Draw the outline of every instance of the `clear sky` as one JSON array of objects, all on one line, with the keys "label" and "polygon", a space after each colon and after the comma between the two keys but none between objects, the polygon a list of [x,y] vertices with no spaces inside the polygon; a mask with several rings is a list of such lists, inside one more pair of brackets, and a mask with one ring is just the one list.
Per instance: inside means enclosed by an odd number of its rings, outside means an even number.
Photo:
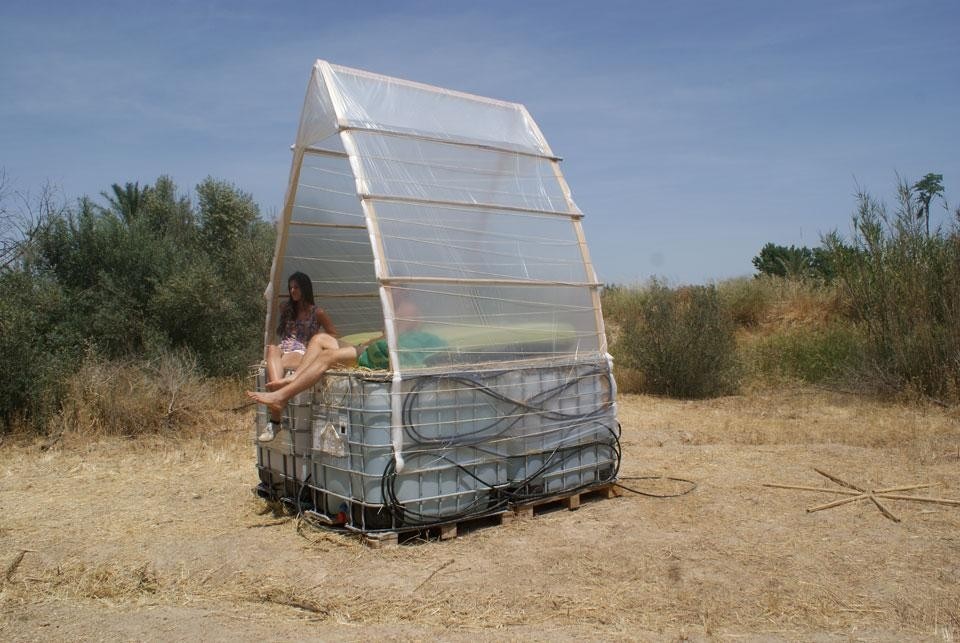
[{"label": "clear sky", "polygon": [[[267,219],[281,211],[295,133],[309,72],[315,59],[525,104],[558,155],[577,204],[584,210],[587,239],[602,282],[633,283],[655,275],[676,283],[699,283],[752,273],[751,259],[766,242],[814,246],[829,229],[848,231],[857,186],[891,202],[897,175],[914,181],[927,172],[941,173],[952,208],[960,198],[960,2],[924,0],[698,2],[676,1],[356,2],[173,1],[59,2],[35,0],[0,3],[0,166],[17,189],[36,191],[49,180],[67,197],[97,196],[113,183],[150,183],[168,173],[186,194],[208,174],[251,193]],[[933,222],[947,218],[943,208],[935,208]]]}]

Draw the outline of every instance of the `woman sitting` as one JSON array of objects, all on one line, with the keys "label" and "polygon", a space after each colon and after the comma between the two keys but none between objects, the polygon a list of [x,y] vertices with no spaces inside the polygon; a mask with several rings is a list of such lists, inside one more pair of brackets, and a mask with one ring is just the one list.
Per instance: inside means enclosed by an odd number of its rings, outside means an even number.
[{"label": "woman sitting", "polygon": [[326,313],[314,303],[312,283],[309,277],[301,272],[295,272],[288,278],[288,289],[289,299],[281,307],[277,335],[280,339],[280,344],[267,346],[266,357],[266,369],[268,389],[276,388],[283,380],[285,370],[294,370],[299,366],[311,338],[322,331],[331,336],[337,336],[337,331],[332,321]]},{"label": "woman sitting", "polygon": [[[257,439],[263,443],[272,440],[281,425],[283,409],[289,400],[299,393],[315,386],[326,371],[337,365],[348,367],[356,365],[372,369],[385,369],[390,367],[386,340],[382,337],[376,337],[358,345],[348,344],[321,332],[311,339],[300,366],[294,374],[277,382],[270,392],[247,391],[246,395],[257,402],[266,406],[270,415],[270,421]],[[401,367],[420,367],[434,353],[445,348],[445,342],[430,333],[420,331],[419,312],[411,302],[401,300],[397,305],[396,327],[398,334],[397,342]]]}]

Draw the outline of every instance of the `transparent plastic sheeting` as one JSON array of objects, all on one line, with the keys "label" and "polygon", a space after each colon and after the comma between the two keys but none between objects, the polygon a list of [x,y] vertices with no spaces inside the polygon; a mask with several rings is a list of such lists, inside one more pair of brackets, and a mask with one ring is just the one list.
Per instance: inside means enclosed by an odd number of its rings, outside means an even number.
[{"label": "transparent plastic sheeting", "polygon": [[570,220],[552,215],[543,215],[441,205],[385,202],[375,204],[383,243],[384,255],[392,276],[407,277],[439,277],[558,281],[584,283],[587,279],[581,248]]},{"label": "transparent plastic sheeting", "polygon": [[286,296],[286,277],[299,270],[312,278],[316,302],[330,314],[342,336],[385,331],[394,358],[404,351],[401,333],[413,329],[434,334],[442,345],[428,361],[405,362],[394,371],[489,362],[558,358],[594,359],[604,357],[605,345],[597,282],[583,238],[579,212],[562,177],[558,162],[524,106],[317,62],[311,74],[294,152],[294,160],[271,279],[266,341],[273,344],[277,308]]},{"label": "transparent plastic sheeting", "polygon": [[[550,150],[535,124],[522,105],[489,99],[325,63],[319,60],[311,78],[311,84],[327,83],[337,117],[348,126],[391,131],[468,142],[498,143],[515,149],[550,155]],[[329,119],[330,114],[317,114],[320,120]],[[323,131],[322,127],[310,127],[310,131]],[[326,107],[327,101],[321,98],[320,102]],[[308,147],[313,141],[303,140]]]},{"label": "transparent plastic sheeting", "polygon": [[[413,285],[389,289],[394,300],[413,303],[398,307],[396,321],[398,326],[429,333],[440,339],[437,346],[426,349],[429,354],[421,363],[425,367],[477,368],[483,362],[505,362],[536,359],[553,359],[561,355],[595,359],[599,351],[592,300],[585,289],[573,287],[469,286],[435,284],[427,286]],[[421,359],[403,359],[405,348],[401,337],[398,348],[401,364],[418,366]],[[496,363],[482,367],[498,368]]]},{"label": "transparent plastic sheeting", "polygon": [[[272,493],[298,496],[302,504],[328,516],[345,515],[350,525],[363,530],[411,527],[491,513],[538,497],[568,493],[613,481],[619,466],[619,433],[613,401],[615,392],[607,361],[470,373],[422,375],[403,382],[398,391],[391,383],[357,373],[328,375],[325,386],[302,395],[287,407],[290,431],[284,431],[274,443],[257,446],[261,480]],[[399,474],[394,466],[391,436],[391,396],[401,395],[406,467]]]},{"label": "transparent plastic sheeting", "polygon": [[357,192],[356,183],[347,158],[316,153],[305,153],[299,173],[299,178],[296,188],[296,196],[292,211],[291,222],[315,223],[333,225],[349,225],[366,227],[365,216]]},{"label": "transparent plastic sheeting", "polygon": [[[517,361],[552,359],[562,356],[596,359],[600,349],[595,328],[595,314],[590,294],[581,288],[558,286],[536,288],[512,286],[467,286],[435,284],[394,287],[388,289],[394,299],[406,302],[397,311],[395,321],[398,327],[428,334],[438,339],[429,346],[406,347],[401,329],[397,352],[399,361],[407,371],[448,366],[454,370],[482,368],[499,368],[497,363]],[[383,330],[368,327],[371,314],[376,320],[380,303],[376,297],[328,298],[323,305],[344,333]]]},{"label": "transparent plastic sheeting", "polygon": [[554,169],[555,162],[544,158],[476,147],[356,131],[352,135],[369,194],[433,200],[497,205],[562,213],[576,212],[560,184]]}]

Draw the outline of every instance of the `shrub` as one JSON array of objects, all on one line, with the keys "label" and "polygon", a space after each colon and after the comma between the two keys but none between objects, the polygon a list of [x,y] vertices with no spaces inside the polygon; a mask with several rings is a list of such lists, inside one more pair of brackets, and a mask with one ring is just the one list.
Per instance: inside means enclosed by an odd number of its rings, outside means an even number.
[{"label": "shrub", "polygon": [[[258,219],[258,209],[252,198],[228,183],[207,179],[197,187],[199,206],[196,210],[187,198],[178,195],[171,179],[162,176],[154,186],[114,185],[105,208],[84,197],[76,206],[47,213],[21,260],[5,265],[0,276],[0,347],[6,374],[0,385],[0,430],[6,431],[17,425],[40,431],[57,411],[69,391],[74,408],[92,408],[92,398],[80,396],[76,379],[66,380],[79,366],[85,350],[124,366],[115,373],[128,383],[136,381],[131,364],[153,364],[154,370],[169,362],[171,354],[191,355],[191,365],[206,375],[241,375],[260,354],[265,303],[261,294],[268,275],[275,237],[273,226]],[[120,401],[112,401],[120,417],[133,422],[134,413],[125,414]],[[86,376],[96,375],[88,362],[83,368]],[[115,421],[102,414],[104,427]],[[148,390],[147,380],[140,378],[141,388]],[[96,362],[103,371],[108,362]],[[145,419],[147,427],[157,424]]]},{"label": "shrub", "polygon": [[3,357],[3,376],[0,380],[0,431],[5,432],[17,429],[42,430],[58,409],[62,393],[61,379],[74,369],[79,353],[75,348],[74,341],[59,325],[65,314],[63,295],[56,282],[47,275],[35,275],[20,271],[0,273],[0,353]]},{"label": "shrub", "polygon": [[617,325],[621,324],[639,314],[645,303],[646,293],[641,286],[626,286],[611,284],[604,287],[602,294],[602,306],[605,320]]},{"label": "shrub", "polygon": [[916,217],[911,190],[904,182],[899,189],[899,207],[893,216],[889,215],[884,204],[863,193],[858,196],[858,209],[853,219],[852,245],[845,245],[835,232],[824,239],[854,321],[866,338],[864,373],[881,389],[903,392],[911,391],[943,400],[960,401],[960,214],[949,230],[926,233],[922,221]]},{"label": "shrub", "polygon": [[730,393],[736,389],[738,377],[733,322],[721,303],[716,286],[694,286],[672,289],[654,280],[644,295],[644,304],[637,315],[625,320],[614,350],[623,367],[640,370],[644,388],[651,392],[686,398],[706,397]]},{"label": "shrub", "polygon": [[173,182],[162,176],[153,187],[113,186],[118,198],[110,200],[110,208],[100,207],[84,198],[76,211],[53,217],[39,236],[35,270],[46,270],[55,276],[69,304],[60,325],[111,359],[157,358],[168,351],[186,350],[195,355],[202,371],[213,376],[242,374],[259,353],[265,305],[261,293],[268,274],[274,241],[273,227],[258,219],[258,209],[250,196],[223,182],[207,179],[197,187],[200,206],[195,212],[187,198],[177,196]]},{"label": "shrub", "polygon": [[722,301],[739,326],[747,329],[760,328],[765,331],[787,327],[824,328],[834,320],[843,316],[841,303],[835,285],[813,280],[804,281],[779,277],[762,277],[753,279],[735,279],[720,283],[718,287]]}]

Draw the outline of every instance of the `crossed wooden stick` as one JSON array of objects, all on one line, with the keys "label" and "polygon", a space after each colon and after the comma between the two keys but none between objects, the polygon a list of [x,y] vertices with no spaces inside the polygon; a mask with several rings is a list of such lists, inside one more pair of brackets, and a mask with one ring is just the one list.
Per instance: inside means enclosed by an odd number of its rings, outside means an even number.
[{"label": "crossed wooden stick", "polygon": [[907,495],[893,493],[937,486],[936,483],[921,484],[869,490],[857,486],[819,469],[813,468],[816,472],[843,487],[843,489],[764,483],[765,487],[811,491],[844,495],[848,497],[805,509],[809,513],[827,509],[862,500],[870,500],[886,518],[899,523],[901,519],[892,514],[878,499],[902,500],[960,506],[960,500],[956,500]]}]

